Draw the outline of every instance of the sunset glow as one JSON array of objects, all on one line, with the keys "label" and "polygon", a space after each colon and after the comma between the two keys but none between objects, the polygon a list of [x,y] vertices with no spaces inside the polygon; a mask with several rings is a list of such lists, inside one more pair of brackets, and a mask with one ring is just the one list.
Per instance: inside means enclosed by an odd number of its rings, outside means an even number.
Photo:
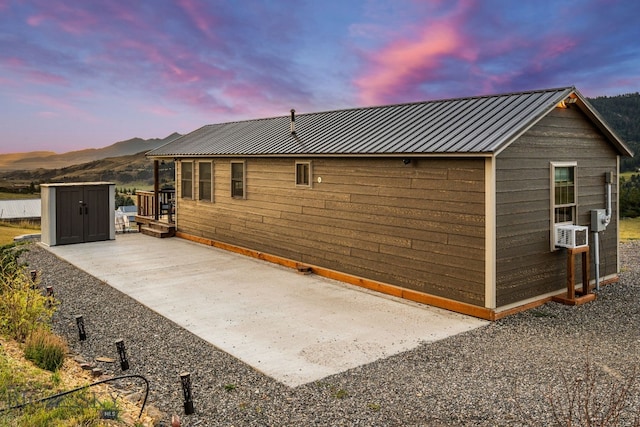
[{"label": "sunset glow", "polygon": [[640,16],[640,3],[629,0],[602,0],[515,2],[508,0],[469,1],[399,0],[281,2],[264,0],[203,2],[191,0],[89,1],[32,0],[24,2],[0,0],[0,117],[2,153],[44,150],[60,152],[104,146],[133,137],[162,138],[174,132],[186,133],[210,123],[285,115],[294,107],[298,113],[575,85],[586,96],[613,95],[640,91],[640,26],[628,24],[628,17]]}]

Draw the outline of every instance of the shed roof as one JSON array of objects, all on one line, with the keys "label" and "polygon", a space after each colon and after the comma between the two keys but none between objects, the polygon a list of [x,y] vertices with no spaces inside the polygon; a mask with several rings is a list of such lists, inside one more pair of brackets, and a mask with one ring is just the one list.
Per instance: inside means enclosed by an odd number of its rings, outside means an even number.
[{"label": "shed roof", "polygon": [[623,155],[632,155],[626,146],[574,87],[559,88],[524,92],[351,109],[302,114],[295,116],[295,133],[290,133],[290,115],[269,118],[207,125],[147,153],[149,157],[266,156],[297,156],[304,155],[327,156],[357,155],[364,156],[397,155],[494,155],[498,153],[564,100],[571,98],[578,107],[584,111]]},{"label": "shed roof", "polygon": [[0,220],[16,219],[39,218],[41,217],[41,199],[20,199],[18,200],[0,200]]}]

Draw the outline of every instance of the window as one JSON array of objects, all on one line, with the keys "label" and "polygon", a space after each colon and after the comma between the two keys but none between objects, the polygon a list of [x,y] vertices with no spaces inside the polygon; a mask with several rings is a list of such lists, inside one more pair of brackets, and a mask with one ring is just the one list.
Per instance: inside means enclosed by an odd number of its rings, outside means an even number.
[{"label": "window", "polygon": [[198,171],[199,173],[198,177],[199,191],[199,200],[204,201],[213,201],[212,196],[212,162],[198,162],[199,167]]},{"label": "window", "polygon": [[181,162],[181,198],[193,198],[193,162]]},{"label": "window", "polygon": [[553,176],[553,210],[554,224],[568,223],[571,224],[575,223],[576,215],[576,182],[575,178],[576,174],[576,164],[552,164]]},{"label": "window", "polygon": [[577,162],[553,162],[551,165],[551,178],[550,182],[551,194],[550,223],[551,229],[550,238],[550,245],[551,251],[555,251],[556,229],[556,225],[571,225],[576,223],[577,217]]},{"label": "window", "polygon": [[311,186],[311,162],[296,162],[295,166],[296,176],[296,186]]},{"label": "window", "polygon": [[246,198],[244,189],[245,185],[245,171],[244,173],[245,166],[245,162],[231,162],[231,196],[234,198]]}]

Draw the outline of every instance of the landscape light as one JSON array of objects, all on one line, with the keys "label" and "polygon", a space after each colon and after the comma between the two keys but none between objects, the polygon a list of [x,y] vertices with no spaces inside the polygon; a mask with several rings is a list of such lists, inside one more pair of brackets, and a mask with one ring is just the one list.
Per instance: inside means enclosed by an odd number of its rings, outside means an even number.
[{"label": "landscape light", "polygon": [[84,320],[82,315],[77,315],[75,318],[78,329],[79,335],[79,340],[81,341],[85,341],[86,339],[86,333],[84,324]]},{"label": "landscape light", "polygon": [[116,341],[116,345],[118,354],[120,359],[120,363],[122,371],[125,371],[129,369],[129,364],[127,359],[125,347],[124,342],[121,338],[120,340]]},{"label": "landscape light", "polygon": [[180,374],[180,376],[184,398],[184,407],[185,415],[189,415],[194,413],[194,409],[192,397],[191,386],[190,374],[187,372]]}]

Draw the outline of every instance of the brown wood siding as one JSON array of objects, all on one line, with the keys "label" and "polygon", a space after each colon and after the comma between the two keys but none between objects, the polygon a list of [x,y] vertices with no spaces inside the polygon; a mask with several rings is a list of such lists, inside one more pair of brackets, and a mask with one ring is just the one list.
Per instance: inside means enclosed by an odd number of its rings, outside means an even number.
[{"label": "brown wood siding", "polygon": [[[178,194],[177,225],[179,231],[196,236],[220,241],[367,278],[484,307],[484,199],[484,159],[418,159],[405,166],[400,159],[342,159],[336,158],[246,159],[246,200],[231,199],[230,194],[230,159],[214,159],[214,203],[181,199]],[[312,163],[312,184],[310,188],[295,186],[295,161],[308,161]]]},{"label": "brown wood siding", "polygon": [[[578,225],[590,226],[590,209],[605,208],[604,173],[614,172],[614,182],[617,182],[617,156],[615,151],[602,135],[577,108],[555,109],[499,155],[496,162],[496,237],[496,290],[498,307],[550,292],[566,288],[566,249],[550,252],[550,161],[577,161]],[[617,185],[612,188],[613,220],[601,237],[601,276],[615,274],[617,266]],[[581,267],[578,261],[578,276]]]}]

